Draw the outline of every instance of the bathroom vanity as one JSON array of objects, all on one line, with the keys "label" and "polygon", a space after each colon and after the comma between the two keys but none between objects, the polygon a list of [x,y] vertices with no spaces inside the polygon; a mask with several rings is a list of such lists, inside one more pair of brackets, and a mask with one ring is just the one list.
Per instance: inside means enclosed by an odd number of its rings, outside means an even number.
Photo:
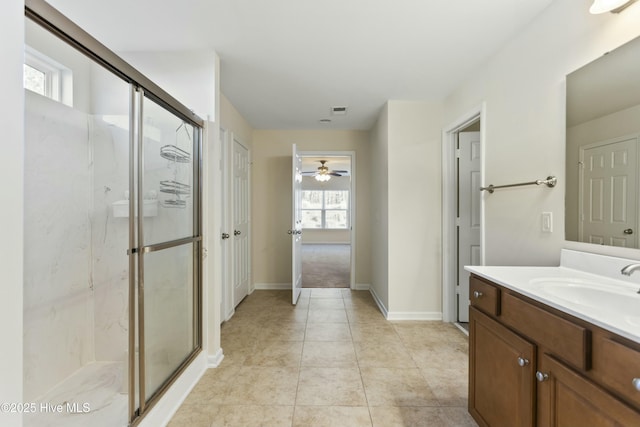
[{"label": "bathroom vanity", "polygon": [[638,293],[640,277],[614,278],[624,266],[636,261],[563,250],[561,267],[466,267],[472,274],[470,280],[470,306],[469,411],[480,426],[640,426],[640,297]]}]

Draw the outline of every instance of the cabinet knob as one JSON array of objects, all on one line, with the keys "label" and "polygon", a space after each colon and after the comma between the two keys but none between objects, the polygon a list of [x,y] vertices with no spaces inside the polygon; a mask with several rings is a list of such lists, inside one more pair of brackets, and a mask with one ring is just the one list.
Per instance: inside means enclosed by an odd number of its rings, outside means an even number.
[{"label": "cabinet knob", "polygon": [[546,373],[539,371],[536,372],[536,377],[539,382],[543,382],[549,379],[549,375]]},{"label": "cabinet knob", "polygon": [[224,239],[227,239],[231,236],[227,233],[222,233],[221,237],[224,241]]},{"label": "cabinet knob", "polygon": [[632,383],[634,387],[637,391],[640,391],[640,378],[634,378],[632,381]]},{"label": "cabinet knob", "polygon": [[521,357],[518,357],[517,361],[519,366],[522,367],[527,366],[529,364],[529,360],[525,358]]},{"label": "cabinet knob", "polygon": [[241,231],[239,230],[234,230],[234,236],[237,236],[241,234]]},{"label": "cabinet knob", "polygon": [[476,291],[473,292],[473,296],[477,299],[481,297],[484,294],[481,292],[476,290]]}]

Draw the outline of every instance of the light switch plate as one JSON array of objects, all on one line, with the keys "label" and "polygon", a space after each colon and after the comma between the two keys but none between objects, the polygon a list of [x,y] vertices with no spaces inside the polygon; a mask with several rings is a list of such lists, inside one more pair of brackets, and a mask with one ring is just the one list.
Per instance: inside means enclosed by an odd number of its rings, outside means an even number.
[{"label": "light switch plate", "polygon": [[553,219],[552,212],[542,212],[542,222],[541,226],[542,232],[551,233],[553,230]]}]

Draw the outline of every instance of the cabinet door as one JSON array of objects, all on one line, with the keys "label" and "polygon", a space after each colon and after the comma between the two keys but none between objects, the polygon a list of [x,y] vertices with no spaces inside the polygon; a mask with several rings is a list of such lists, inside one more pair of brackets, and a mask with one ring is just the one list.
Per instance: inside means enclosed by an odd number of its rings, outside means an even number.
[{"label": "cabinet door", "polygon": [[538,426],[569,427],[589,426],[593,427],[636,426],[640,425],[640,414],[635,411],[599,387],[547,354],[543,354],[541,358],[538,371],[536,375],[538,379]]},{"label": "cabinet door", "polygon": [[535,385],[534,376],[536,363],[534,345],[520,337],[471,306],[470,311],[470,329],[469,410],[474,419],[482,426],[504,427],[534,426],[534,409]]}]

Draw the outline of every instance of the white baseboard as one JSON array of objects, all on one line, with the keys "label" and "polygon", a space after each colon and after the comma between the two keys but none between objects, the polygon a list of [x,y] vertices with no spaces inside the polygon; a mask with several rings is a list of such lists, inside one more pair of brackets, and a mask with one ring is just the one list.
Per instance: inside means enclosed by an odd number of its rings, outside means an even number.
[{"label": "white baseboard", "polygon": [[327,241],[315,241],[311,242],[303,242],[303,245],[307,245],[305,244],[312,245],[350,245],[350,242],[346,241],[333,241],[335,242]]},{"label": "white baseboard", "polygon": [[374,288],[373,287],[369,287],[369,291],[380,310],[386,319],[387,317],[388,319],[388,311],[380,299],[377,295]]},{"label": "white baseboard", "polygon": [[212,355],[208,355],[207,360],[207,367],[210,368],[217,368],[220,364],[224,358],[223,350],[221,347],[216,353]]},{"label": "white baseboard", "polygon": [[175,413],[178,410],[182,403],[207,369],[206,362],[206,357],[202,351],[191,363],[141,421],[137,427],[149,427],[164,426],[168,424]]},{"label": "white baseboard", "polygon": [[374,300],[386,319],[394,321],[397,320],[410,320],[433,321],[442,321],[442,312],[396,312],[390,311],[386,308],[381,300],[376,293],[374,287],[369,287],[369,290]]},{"label": "white baseboard", "polygon": [[292,287],[291,283],[255,283],[254,285],[254,289],[257,290],[290,290],[293,288]]},{"label": "white baseboard", "polygon": [[[291,283],[255,283],[254,286],[255,290],[291,290],[292,286]],[[362,291],[370,290],[371,287],[370,284],[355,284],[355,290]]]},{"label": "white baseboard", "polygon": [[409,320],[432,321],[442,321],[442,312],[388,312],[386,316],[387,320]]}]

